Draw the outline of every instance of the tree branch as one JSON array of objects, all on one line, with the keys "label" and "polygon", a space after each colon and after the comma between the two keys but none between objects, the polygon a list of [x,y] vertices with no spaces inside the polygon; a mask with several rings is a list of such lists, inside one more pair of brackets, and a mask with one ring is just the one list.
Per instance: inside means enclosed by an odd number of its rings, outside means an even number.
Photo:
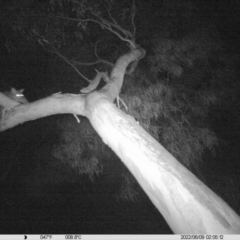
[{"label": "tree branch", "polygon": [[[129,45],[131,49],[136,49],[137,47],[134,39],[136,31],[136,27],[134,23],[135,16],[136,10],[135,2],[134,0],[132,5],[131,12],[131,22],[133,29],[133,33],[121,27],[113,17],[111,14],[111,7],[108,7],[103,4],[103,5],[106,10],[109,17],[111,21],[108,20],[103,17],[100,16],[98,12],[96,14],[92,9],[84,9],[84,13],[88,10],[93,17],[89,18],[82,18],[84,19],[78,18],[79,19],[61,16],[57,16],[57,18],[62,19],[74,21],[78,21],[79,23],[84,22],[92,22],[98,24],[101,28],[106,29],[114,34],[118,37],[123,41],[128,42]],[[81,3],[75,3],[79,5]],[[74,2],[73,0],[71,1]]]},{"label": "tree branch", "polygon": [[95,65],[101,63],[103,63],[109,65],[111,67],[115,66],[114,65],[113,63],[106,60],[100,58],[97,53],[97,45],[100,40],[98,40],[95,45],[95,51],[94,49],[95,55],[96,56],[98,60],[97,60],[93,62],[89,62],[81,63],[83,62],[72,61],[75,65],[79,65],[88,66]]},{"label": "tree branch", "polygon": [[52,52],[56,54],[65,61],[72,67],[73,67],[78,74],[85,80],[88,82],[91,82],[91,80],[90,80],[81,73],[74,65],[75,64],[72,64],[70,60],[69,60],[58,52],[57,51],[53,51],[49,50]]},{"label": "tree branch", "polygon": [[131,21],[133,28],[133,36],[135,36],[136,32],[136,27],[134,22],[136,11],[136,9],[135,0],[133,0],[133,2],[131,12]]}]

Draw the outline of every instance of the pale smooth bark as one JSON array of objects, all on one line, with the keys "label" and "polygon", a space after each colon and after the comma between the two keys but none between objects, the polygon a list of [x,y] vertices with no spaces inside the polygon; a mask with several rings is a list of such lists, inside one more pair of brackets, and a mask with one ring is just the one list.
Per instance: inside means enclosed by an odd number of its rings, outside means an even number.
[{"label": "pale smooth bark", "polygon": [[88,105],[91,106],[88,110],[87,116],[94,128],[102,138],[102,139],[118,156],[128,168],[149,197],[153,203],[163,216],[175,234],[176,233],[219,234],[240,233],[240,218],[226,203],[197,178],[181,164],[164,148],[141,127],[132,117],[125,114],[108,101],[104,95],[97,93],[93,93],[88,99]]}]

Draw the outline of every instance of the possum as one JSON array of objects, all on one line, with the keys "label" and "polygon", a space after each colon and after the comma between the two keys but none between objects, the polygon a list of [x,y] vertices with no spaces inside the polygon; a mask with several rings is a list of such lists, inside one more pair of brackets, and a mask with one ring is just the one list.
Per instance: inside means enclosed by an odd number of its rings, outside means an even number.
[{"label": "possum", "polygon": [[11,89],[12,90],[3,92],[4,95],[17,102],[21,104],[23,104],[28,103],[28,102],[23,93],[24,91],[24,89],[16,90],[15,88],[11,88]]},{"label": "possum", "polygon": [[10,91],[0,92],[1,93],[0,104],[0,110],[2,110],[4,108],[12,108],[20,104],[24,104],[28,103],[28,101],[23,94],[24,89],[16,90],[15,88],[11,88],[11,90]]}]

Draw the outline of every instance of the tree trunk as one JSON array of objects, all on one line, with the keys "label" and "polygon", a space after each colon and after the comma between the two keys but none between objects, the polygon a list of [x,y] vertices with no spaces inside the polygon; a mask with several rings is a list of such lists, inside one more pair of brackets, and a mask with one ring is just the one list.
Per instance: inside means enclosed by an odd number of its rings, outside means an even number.
[{"label": "tree trunk", "polygon": [[112,149],[124,163],[135,177],[152,202],[164,217],[174,233],[181,234],[181,233],[216,234],[240,233],[240,218],[225,202],[206,186],[181,164],[164,148],[153,138],[130,116],[125,114],[110,103],[104,94],[94,92],[88,96],[87,100],[88,110],[86,115],[89,119],[92,125],[101,137],[105,144],[112,148]]}]

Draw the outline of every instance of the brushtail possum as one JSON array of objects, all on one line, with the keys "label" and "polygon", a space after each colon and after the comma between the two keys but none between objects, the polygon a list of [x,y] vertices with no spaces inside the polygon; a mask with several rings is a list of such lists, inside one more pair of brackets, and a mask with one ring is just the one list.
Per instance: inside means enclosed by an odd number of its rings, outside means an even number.
[{"label": "brushtail possum", "polygon": [[17,102],[21,104],[23,104],[28,103],[28,102],[23,93],[24,91],[24,89],[16,90],[15,88],[11,88],[11,89],[12,90],[3,92],[4,95]]},{"label": "brushtail possum", "polygon": [[11,90],[9,91],[1,92],[0,105],[0,110],[2,110],[4,108],[11,108],[20,104],[24,104],[28,103],[28,101],[23,94],[24,89],[16,90],[15,88],[11,88]]}]

